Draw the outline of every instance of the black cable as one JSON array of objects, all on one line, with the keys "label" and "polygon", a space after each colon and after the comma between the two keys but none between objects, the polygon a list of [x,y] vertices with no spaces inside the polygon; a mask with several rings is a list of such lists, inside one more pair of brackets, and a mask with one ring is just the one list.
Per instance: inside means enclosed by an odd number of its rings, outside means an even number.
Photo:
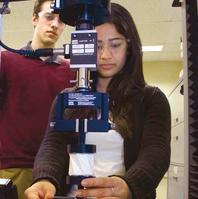
[{"label": "black cable", "polygon": [[[54,49],[52,48],[45,48],[34,50],[30,50],[18,49],[14,49],[7,46],[0,40],[0,46],[1,46],[5,49],[11,52],[16,53],[22,55],[34,57],[50,56],[53,56],[54,52]],[[62,53],[61,53],[59,54],[63,54],[63,53],[64,52],[62,48]]]},{"label": "black cable", "polygon": [[1,46],[5,49],[14,53],[16,53],[22,55],[31,56],[35,56],[35,52],[31,50],[16,49],[13,49],[7,46],[0,40],[0,46]]}]

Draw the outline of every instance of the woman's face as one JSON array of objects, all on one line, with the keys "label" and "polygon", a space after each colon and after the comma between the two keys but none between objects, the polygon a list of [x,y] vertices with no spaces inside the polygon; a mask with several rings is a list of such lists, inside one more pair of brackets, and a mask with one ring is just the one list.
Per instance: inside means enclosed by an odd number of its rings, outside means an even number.
[{"label": "woman's face", "polygon": [[115,25],[109,23],[105,23],[96,27],[96,30],[98,34],[98,68],[99,76],[102,78],[108,78],[110,79],[119,72],[120,72],[124,65],[126,61],[127,53],[127,41],[125,37],[119,33],[117,31]]}]

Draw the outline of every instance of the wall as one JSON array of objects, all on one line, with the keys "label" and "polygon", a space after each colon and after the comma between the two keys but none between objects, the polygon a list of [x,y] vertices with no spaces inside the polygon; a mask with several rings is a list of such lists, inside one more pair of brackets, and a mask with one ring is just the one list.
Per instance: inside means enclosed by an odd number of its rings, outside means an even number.
[{"label": "wall", "polygon": [[179,61],[173,61],[175,62],[167,61],[159,62],[144,62],[143,65],[143,70],[146,82],[151,85],[153,85],[157,86],[168,96],[174,86],[179,79],[179,74],[181,70],[183,67],[183,63]]}]

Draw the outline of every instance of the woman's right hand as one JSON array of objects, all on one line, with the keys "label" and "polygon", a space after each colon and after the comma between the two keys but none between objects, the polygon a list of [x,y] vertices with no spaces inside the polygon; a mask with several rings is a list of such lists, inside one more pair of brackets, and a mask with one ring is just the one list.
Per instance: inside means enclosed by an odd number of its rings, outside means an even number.
[{"label": "woman's right hand", "polygon": [[52,199],[54,197],[56,190],[55,186],[50,182],[46,180],[41,180],[43,181],[39,181],[33,184],[32,186],[25,190],[24,195],[24,199]]}]

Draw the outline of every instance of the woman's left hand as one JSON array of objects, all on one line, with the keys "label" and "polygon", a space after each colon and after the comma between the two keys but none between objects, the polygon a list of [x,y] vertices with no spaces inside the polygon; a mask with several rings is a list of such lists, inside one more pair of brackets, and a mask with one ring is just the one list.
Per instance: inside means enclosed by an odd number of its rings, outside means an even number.
[{"label": "woman's left hand", "polygon": [[132,199],[131,193],[129,188],[127,184],[123,179],[119,177],[114,176],[112,177],[103,177],[93,178],[89,178],[82,180],[81,185],[85,188],[83,189],[79,189],[76,193],[76,197],[83,197],[81,198],[87,197],[91,197],[103,199]]}]

